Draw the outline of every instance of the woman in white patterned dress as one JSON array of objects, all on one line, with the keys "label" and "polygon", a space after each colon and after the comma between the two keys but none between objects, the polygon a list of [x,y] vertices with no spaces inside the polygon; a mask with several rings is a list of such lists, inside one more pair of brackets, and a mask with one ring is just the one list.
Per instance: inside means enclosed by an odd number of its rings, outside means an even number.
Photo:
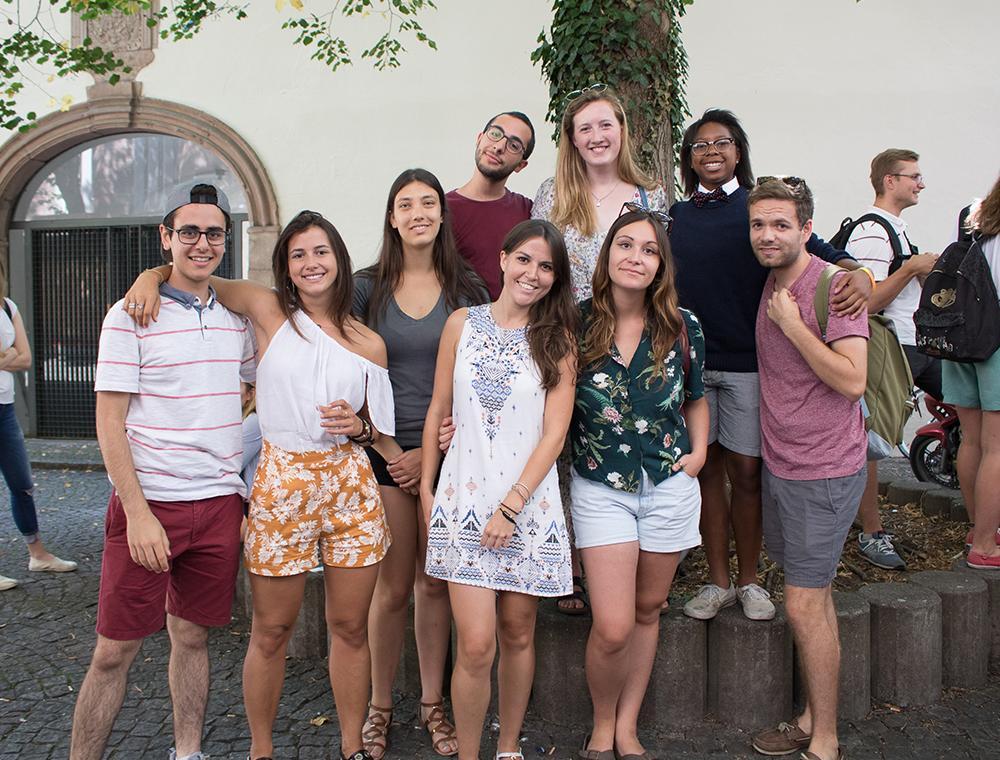
[{"label": "woman in white patterned dress", "polygon": [[[562,238],[551,223],[531,219],[516,226],[504,242],[500,257],[504,288],[495,303],[454,311],[444,329],[438,354],[434,391],[424,428],[421,499],[429,529],[426,568],[427,575],[447,580],[458,637],[458,649],[451,690],[461,760],[478,758],[483,722],[490,698],[490,675],[498,633],[500,642],[500,733],[496,758],[520,758],[518,739],[534,673],[534,627],[538,597],[565,595],[571,588],[570,548],[561,506],[555,464],[568,428],[575,394],[575,329],[578,319],[570,288],[569,265]],[[435,494],[430,491],[440,459],[436,436],[443,419],[451,413],[457,429],[447,452]]]}]

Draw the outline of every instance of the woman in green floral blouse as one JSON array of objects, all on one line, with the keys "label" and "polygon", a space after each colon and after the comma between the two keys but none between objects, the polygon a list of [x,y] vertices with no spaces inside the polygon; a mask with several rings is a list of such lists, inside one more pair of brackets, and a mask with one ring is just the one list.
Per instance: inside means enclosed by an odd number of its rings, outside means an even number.
[{"label": "woman in green floral blouse", "polygon": [[627,203],[604,241],[596,263],[592,299],[580,303],[585,325],[580,350],[580,373],[571,432],[573,457],[572,515],[589,585],[594,620],[586,650],[587,676],[594,708],[594,726],[588,743],[578,755],[585,760],[602,760],[617,751],[622,760],[647,758],[637,735],[638,715],[653,664],[659,632],[660,608],[666,599],[683,551],[699,545],[700,493],[696,477],[706,459],[709,417],[702,384],[704,340],[700,324],[694,314],[679,308],[664,214]]}]

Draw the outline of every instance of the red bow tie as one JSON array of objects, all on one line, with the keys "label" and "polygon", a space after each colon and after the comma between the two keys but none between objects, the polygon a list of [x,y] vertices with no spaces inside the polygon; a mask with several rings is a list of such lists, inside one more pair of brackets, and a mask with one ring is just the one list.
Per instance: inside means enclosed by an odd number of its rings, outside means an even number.
[{"label": "red bow tie", "polygon": [[710,192],[697,191],[692,195],[691,199],[695,206],[700,208],[710,201],[714,200],[724,202],[728,202],[728,194],[720,187]]}]

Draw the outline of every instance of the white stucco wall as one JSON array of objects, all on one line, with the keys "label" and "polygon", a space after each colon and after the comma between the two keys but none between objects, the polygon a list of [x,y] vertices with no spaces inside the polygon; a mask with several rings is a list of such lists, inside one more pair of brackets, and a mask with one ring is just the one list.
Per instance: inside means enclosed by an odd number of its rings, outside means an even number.
[{"label": "white stucco wall", "polygon": [[888,147],[905,147],[918,151],[926,185],[918,205],[904,212],[915,242],[925,251],[939,251],[952,240],[959,209],[989,190],[1000,171],[1000,54],[996,37],[1000,22],[1000,5],[994,0],[860,0],[742,0],[696,0],[684,22],[684,37],[690,61],[688,100],[693,115],[713,106],[729,107],[739,116],[751,139],[753,168],[757,174],[795,174],[808,180],[817,200],[816,231],[829,238],[845,216],[856,215],[874,199],[868,177],[871,158]]},{"label": "white stucco wall", "polygon": [[[690,62],[688,101],[694,115],[711,106],[729,107],[739,115],[750,135],[756,173],[793,173],[807,178],[817,197],[817,231],[829,237],[844,215],[856,214],[872,200],[867,177],[870,157],[888,146],[917,149],[927,184],[919,206],[905,213],[923,250],[939,250],[951,237],[958,209],[988,189],[1000,169],[1000,99],[995,77],[1000,63],[995,40],[1000,8],[994,0],[861,0],[697,0],[682,23]],[[550,5],[540,0],[509,0],[500,8],[485,0],[438,0],[439,9],[420,18],[438,48],[437,53],[413,42],[399,71],[374,72],[364,63],[332,74],[291,43],[271,2],[254,3],[250,19],[211,21],[193,41],[160,44],[154,62],[139,74],[146,96],[177,101],[203,110],[230,124],[256,149],[274,184],[283,221],[304,207],[328,214],[342,231],[359,266],[375,258],[388,186],[401,169],[421,165],[437,173],[447,190],[464,182],[470,173],[474,138],[485,119],[500,110],[523,109],[535,120],[541,139],[528,167],[509,186],[529,196],[553,170],[555,154],[544,119],[548,89],[528,57],[550,15]],[[69,94],[81,102],[88,77],[43,84],[54,97]],[[44,114],[49,96],[29,87],[24,102]],[[374,40],[382,20],[369,16],[363,36]]]}]

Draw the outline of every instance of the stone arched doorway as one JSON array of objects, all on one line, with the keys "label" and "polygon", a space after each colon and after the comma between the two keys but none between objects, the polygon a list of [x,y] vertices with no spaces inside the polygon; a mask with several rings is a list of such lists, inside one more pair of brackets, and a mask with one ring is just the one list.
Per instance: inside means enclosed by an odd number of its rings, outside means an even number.
[{"label": "stone arched doorway", "polygon": [[[19,201],[23,201],[26,188],[33,191],[39,175],[55,159],[84,144],[90,145],[104,137],[144,133],[178,138],[203,148],[220,159],[236,177],[245,197],[245,255],[250,266],[244,268],[252,278],[268,281],[271,249],[278,232],[278,210],[274,192],[263,166],[250,146],[235,132],[217,119],[194,109],[174,103],[138,97],[111,96],[90,101],[65,112],[55,113],[40,120],[36,128],[15,137],[0,147],[0,266],[4,266],[12,292],[31,293],[34,287],[33,274],[24,254],[23,230],[12,230]],[[29,383],[18,396],[19,414],[27,433],[38,433],[36,399],[39,384],[32,375]],[[30,310],[24,311],[29,330],[34,333]],[[49,426],[43,433],[49,435],[59,434]],[[66,435],[80,435],[78,425]],[[32,372],[37,373],[40,365],[37,357]],[[11,246],[12,235],[17,245]]]}]

